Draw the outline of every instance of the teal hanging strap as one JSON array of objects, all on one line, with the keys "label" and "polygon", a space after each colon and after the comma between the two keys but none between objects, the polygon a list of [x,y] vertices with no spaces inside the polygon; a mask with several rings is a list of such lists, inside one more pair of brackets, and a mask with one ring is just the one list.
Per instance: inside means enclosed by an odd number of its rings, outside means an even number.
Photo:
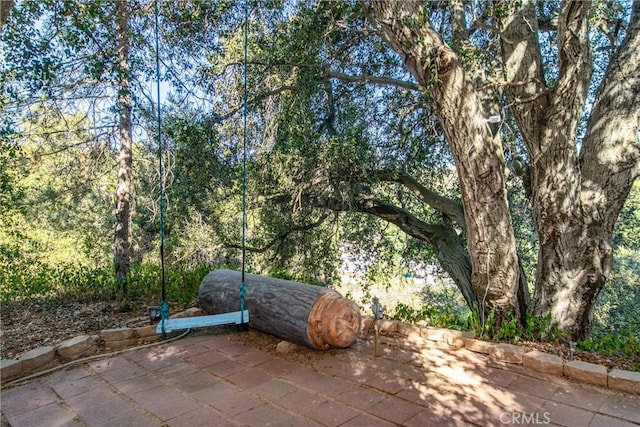
[{"label": "teal hanging strap", "polygon": [[167,332],[184,329],[206,327],[232,323],[246,325],[249,321],[249,312],[244,309],[246,292],[245,278],[246,246],[246,170],[247,157],[246,148],[247,142],[247,50],[248,28],[248,5],[245,0],[244,70],[243,123],[244,130],[243,143],[242,197],[242,209],[243,213],[242,222],[242,281],[239,292],[240,298],[240,311],[207,316],[200,316],[196,318],[169,319],[169,306],[166,300],[166,291],[164,245],[165,230],[164,219],[164,191],[162,154],[163,150],[161,127],[160,80],[159,37],[159,21],[158,0],[154,0],[155,30],[157,97],[157,133],[158,143],[159,179],[160,239],[160,253],[162,277],[162,300],[158,309],[161,319],[156,329],[156,333],[162,333],[165,337]]},{"label": "teal hanging strap", "polygon": [[162,289],[161,302],[159,308],[159,312],[161,319],[161,326],[162,334],[166,335],[165,326],[165,322],[169,317],[169,313],[170,309],[166,299],[165,267],[164,246],[165,229],[164,228],[164,194],[163,171],[162,151],[163,151],[161,130],[160,79],[159,41],[159,23],[158,0],[155,0],[154,4],[155,20],[156,75],[157,85],[156,83],[157,97],[157,130],[158,148],[159,170],[159,205],[160,227],[160,249],[161,271],[161,279]]},{"label": "teal hanging strap", "polygon": [[[241,284],[239,292],[240,304],[240,311],[244,314],[245,307],[246,285],[245,277],[246,267],[246,226],[247,222],[246,205],[246,192],[247,170],[247,90],[248,86],[247,67],[248,62],[247,58],[248,46],[248,0],[245,0],[244,7],[244,50],[243,73],[243,153],[242,176],[242,265]],[[242,323],[244,324],[244,317],[242,314]]]}]

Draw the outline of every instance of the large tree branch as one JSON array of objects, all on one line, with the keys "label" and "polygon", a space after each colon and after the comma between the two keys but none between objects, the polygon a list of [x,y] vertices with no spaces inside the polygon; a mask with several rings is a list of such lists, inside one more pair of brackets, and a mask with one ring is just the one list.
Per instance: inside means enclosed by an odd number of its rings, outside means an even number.
[{"label": "large tree branch", "polygon": [[418,84],[408,81],[386,76],[377,76],[364,74],[362,75],[352,75],[340,72],[341,71],[331,70],[328,66],[320,64],[279,62],[279,63],[254,61],[249,64],[269,67],[284,67],[301,68],[319,71],[324,80],[331,78],[350,83],[373,84],[387,86],[397,87],[415,91],[420,90],[420,86]]},{"label": "large tree branch", "polygon": [[[519,5],[503,1],[502,6],[513,8],[512,12],[502,20],[501,25],[503,29],[500,38],[506,84],[505,89],[507,95],[512,103],[511,108],[527,148],[534,157],[540,151],[539,144],[541,129],[539,125],[539,117],[545,110],[548,103],[548,99],[544,79],[544,72],[537,35],[538,30],[536,12],[536,5],[534,1],[525,1]],[[519,102],[525,99],[531,99],[536,102],[526,103]],[[546,96],[537,96],[542,93]]]},{"label": "large tree branch", "polygon": [[432,244],[436,241],[438,236],[447,228],[443,225],[430,224],[421,220],[407,210],[374,198],[345,199],[326,195],[320,195],[307,190],[294,196],[284,193],[266,199],[260,206],[271,204],[287,204],[294,203],[305,204],[315,208],[326,209],[338,212],[348,212],[352,211],[370,214],[394,224],[406,233],[422,241]]},{"label": "large tree branch", "polygon": [[469,35],[469,31],[467,27],[464,6],[463,2],[460,0],[453,0],[450,4],[451,10],[453,33],[453,42],[454,46],[459,46],[467,39]]},{"label": "large tree branch", "polygon": [[357,211],[367,213],[373,215],[397,226],[403,231],[409,235],[418,239],[429,243],[433,245],[441,234],[445,231],[445,227],[441,225],[431,224],[424,222],[406,210],[382,201],[374,199],[360,200],[355,202],[354,206]]},{"label": "large tree branch", "polygon": [[315,194],[306,189],[295,197],[289,194],[279,194],[265,200],[263,204],[302,204],[319,209],[325,209],[337,212],[359,212],[371,215],[393,224],[408,235],[428,244],[434,248],[439,262],[452,279],[463,295],[468,306],[472,310],[478,308],[478,301],[471,280],[471,262],[462,240],[457,234],[450,222],[444,221],[440,224],[432,224],[424,222],[407,210],[373,198],[363,198],[347,199]]},{"label": "large tree branch", "polygon": [[464,210],[461,204],[449,198],[443,196],[428,188],[422,184],[416,179],[408,174],[398,173],[392,170],[366,170],[357,175],[352,175],[347,178],[340,176],[331,176],[327,170],[318,168],[314,171],[309,181],[299,186],[295,200],[296,205],[300,204],[304,192],[330,187],[342,183],[352,186],[357,185],[361,188],[366,188],[368,179],[373,178],[385,182],[393,182],[401,185],[418,197],[419,200],[457,222],[460,227],[464,230],[466,229]]},{"label": "large tree branch", "polygon": [[553,90],[550,108],[546,115],[549,120],[548,127],[553,126],[554,132],[558,129],[563,129],[563,133],[567,135],[567,144],[573,148],[578,124],[582,114],[587,94],[592,71],[590,46],[588,36],[590,3],[582,1],[564,1],[561,6],[558,31],[559,73],[558,80]]},{"label": "large tree branch", "polygon": [[14,0],[0,0],[0,29],[3,27],[8,18],[9,14],[15,3]]},{"label": "large tree branch", "polygon": [[[640,174],[640,144],[638,144],[638,129],[640,125],[640,69],[640,21],[636,15],[631,17],[626,37],[615,56],[611,60],[596,97],[580,152],[580,164],[584,189],[582,202],[586,214],[591,215],[590,221],[604,220],[606,229],[610,232],[634,181]],[[640,1],[635,0],[634,9],[640,10]]]},{"label": "large tree branch", "polygon": [[351,199],[339,198],[322,194],[317,194],[305,187],[305,191],[294,196],[284,193],[267,198],[261,203],[253,207],[277,204],[285,204],[298,203],[321,209],[327,209],[338,212],[348,212],[353,211],[370,214],[397,225],[404,231],[411,236],[428,243],[433,243],[432,239],[436,238],[446,227],[442,225],[429,224],[421,220],[407,210],[374,198],[367,198]]},{"label": "large tree branch", "polygon": [[460,239],[451,226],[445,223],[441,224],[428,224],[406,210],[377,199],[363,199],[347,201],[330,197],[305,194],[304,201],[314,207],[328,209],[335,211],[355,211],[369,214],[395,225],[408,235],[433,246],[436,251],[437,257],[441,265],[450,276],[463,295],[467,304],[470,309],[477,309],[478,301],[471,280],[471,262],[468,254],[464,248]]},{"label": "large tree branch", "polygon": [[404,186],[414,194],[419,197],[421,201],[451,218],[457,222],[463,230],[467,228],[464,217],[464,210],[461,204],[449,198],[440,195],[424,186],[413,177],[405,174],[397,174],[387,171],[380,171],[377,173],[379,180],[384,181],[395,182]]},{"label": "large tree branch", "polygon": [[634,0],[632,4],[632,7],[630,17],[630,26],[635,24],[636,21],[640,19],[640,1],[636,0]]}]

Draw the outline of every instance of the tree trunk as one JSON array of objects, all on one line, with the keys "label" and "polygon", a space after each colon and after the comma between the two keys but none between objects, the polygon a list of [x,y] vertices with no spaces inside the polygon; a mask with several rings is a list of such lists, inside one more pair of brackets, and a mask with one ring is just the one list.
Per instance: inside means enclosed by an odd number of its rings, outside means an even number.
[{"label": "tree trunk", "polygon": [[372,1],[372,9],[389,43],[399,54],[422,88],[427,92],[439,118],[456,163],[465,214],[469,252],[472,264],[472,281],[475,292],[481,302],[481,308],[486,314],[491,310],[495,312],[496,326],[513,315],[522,320],[528,308],[521,305],[524,300],[517,297],[526,291],[521,279],[515,241],[508,204],[501,142],[498,136],[494,137],[485,119],[489,115],[483,110],[481,102],[455,54],[442,40],[439,35],[429,24],[421,1]]},{"label": "tree trunk", "polygon": [[9,14],[15,3],[14,0],[1,0],[0,3],[0,29],[3,27],[7,20],[9,16]]},{"label": "tree trunk", "polygon": [[535,314],[541,316],[551,314],[552,324],[574,339],[584,339],[590,331],[592,309],[612,267],[613,253],[611,246],[611,234],[599,232],[593,227],[576,226],[564,232],[556,242],[557,252],[541,251],[538,273],[538,285],[534,303]]},{"label": "tree trunk", "polygon": [[576,339],[584,338],[590,331],[592,309],[612,267],[612,236],[614,223],[638,172],[638,158],[637,131],[640,120],[638,93],[640,89],[638,25],[633,19],[618,55],[610,64],[596,99],[579,157],[575,149],[579,121],[583,112],[591,70],[591,58],[588,40],[589,2],[566,2],[562,4],[558,23],[559,77],[551,91],[545,87],[538,41],[534,2],[523,2],[503,23],[502,42],[506,80],[517,84],[506,87],[514,113],[531,161],[532,202],[540,245],[534,300],[534,313],[541,316],[551,314],[552,324]]},{"label": "tree trunk", "polygon": [[[580,184],[579,206],[573,213],[572,221],[566,221],[567,226],[557,232],[562,233],[559,244],[541,254],[541,268],[538,279],[538,291],[535,302],[536,310],[540,313],[551,313],[553,323],[576,340],[587,336],[591,328],[592,311],[598,295],[611,272],[613,264],[612,238],[615,222],[634,181],[640,173],[640,147],[637,142],[640,119],[640,67],[640,23],[635,14],[628,28],[627,36],[616,55],[611,61],[595,100],[578,160]],[[635,2],[634,7],[636,11],[640,3]]]},{"label": "tree trunk", "polygon": [[[352,302],[344,298],[338,293],[327,288],[250,274],[245,274],[246,291],[245,307],[249,312],[249,325],[253,328],[314,349],[325,350],[332,347],[343,348],[350,346],[359,335],[361,319],[359,308]],[[215,270],[207,275],[202,282],[199,291],[199,301],[204,310],[212,314],[217,314],[236,311],[240,308],[239,289],[242,273],[229,270]]]},{"label": "tree trunk", "polygon": [[482,311],[479,308],[479,301],[472,285],[472,268],[471,261],[460,239],[451,228],[450,230],[443,230],[442,234],[432,239],[432,244],[436,250],[436,256],[440,264],[449,275],[456,285],[458,289],[462,294],[469,309],[476,312],[481,320],[484,320]]},{"label": "tree trunk", "polygon": [[132,123],[131,76],[129,57],[128,26],[128,15],[126,2],[123,0],[116,3],[117,11],[118,64],[117,73],[117,107],[119,118],[120,149],[118,164],[118,180],[115,195],[114,261],[116,278],[121,294],[127,294],[127,280],[130,270],[131,224],[131,193],[132,171]]}]

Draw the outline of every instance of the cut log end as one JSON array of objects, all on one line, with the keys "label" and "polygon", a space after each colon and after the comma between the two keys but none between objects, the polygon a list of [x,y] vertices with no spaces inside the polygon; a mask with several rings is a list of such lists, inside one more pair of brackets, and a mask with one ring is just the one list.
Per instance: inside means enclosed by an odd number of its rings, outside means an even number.
[{"label": "cut log end", "polygon": [[355,303],[344,298],[338,293],[331,292],[323,295],[315,302],[310,311],[307,322],[307,336],[312,348],[325,350],[332,347],[343,348],[349,347],[356,339],[360,331],[361,317],[359,309]]}]

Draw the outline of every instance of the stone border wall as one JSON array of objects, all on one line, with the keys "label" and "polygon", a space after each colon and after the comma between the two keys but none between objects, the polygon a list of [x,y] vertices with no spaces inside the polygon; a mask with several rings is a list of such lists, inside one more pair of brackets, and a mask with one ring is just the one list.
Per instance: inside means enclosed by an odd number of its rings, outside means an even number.
[{"label": "stone border wall", "polygon": [[0,377],[3,382],[22,377],[82,358],[94,355],[103,352],[108,352],[120,350],[139,345],[151,343],[158,340],[154,325],[144,327],[109,329],[100,331],[95,335],[81,335],[62,342],[54,346],[46,346],[37,348],[22,354],[16,359],[4,359],[0,361]]},{"label": "stone border wall", "polygon": [[[404,347],[419,348],[435,342],[457,349],[462,349],[487,355],[494,360],[506,363],[518,364],[538,372],[566,377],[583,382],[633,394],[640,394],[640,372],[615,369],[608,371],[606,367],[577,360],[567,361],[558,356],[543,353],[536,350],[528,351],[524,347],[503,343],[494,343],[476,339],[472,333],[448,329],[424,327],[391,320],[382,320],[379,324],[379,331],[383,338],[382,343]],[[8,359],[0,361],[0,380],[4,382],[19,378],[102,352],[118,351],[140,345],[153,343],[159,340],[155,325],[142,327],[101,330],[97,335],[82,335],[65,341],[55,346],[40,347],[23,354],[16,360]],[[199,316],[205,314],[200,308],[191,308],[170,317],[174,318]],[[361,328],[362,332],[371,332],[373,328],[373,317],[363,317]]]},{"label": "stone border wall", "polygon": [[[452,348],[459,349],[463,348],[470,351],[487,355],[494,360],[505,363],[518,364],[535,371],[565,377],[587,383],[623,392],[640,395],[640,372],[613,369],[610,371],[604,366],[577,360],[564,360],[560,357],[535,350],[529,351],[523,347],[505,343],[495,343],[476,339],[473,333],[463,331],[426,327],[389,320],[381,320],[379,324],[379,331],[382,338],[381,343],[386,344],[416,348],[427,345],[431,342],[445,344]],[[373,330],[373,317],[363,318],[362,331],[369,332]]]},{"label": "stone border wall", "polygon": [[[58,366],[69,362],[101,353],[118,351],[137,346],[153,343],[159,341],[159,337],[156,331],[156,324],[142,327],[108,329],[99,331],[97,335],[80,335],[62,342],[54,346],[46,346],[37,348],[22,354],[16,359],[6,359],[0,360],[0,382],[4,382],[14,380]],[[192,308],[171,316],[171,318],[177,318],[198,316],[204,314],[204,310],[197,308]]]}]

